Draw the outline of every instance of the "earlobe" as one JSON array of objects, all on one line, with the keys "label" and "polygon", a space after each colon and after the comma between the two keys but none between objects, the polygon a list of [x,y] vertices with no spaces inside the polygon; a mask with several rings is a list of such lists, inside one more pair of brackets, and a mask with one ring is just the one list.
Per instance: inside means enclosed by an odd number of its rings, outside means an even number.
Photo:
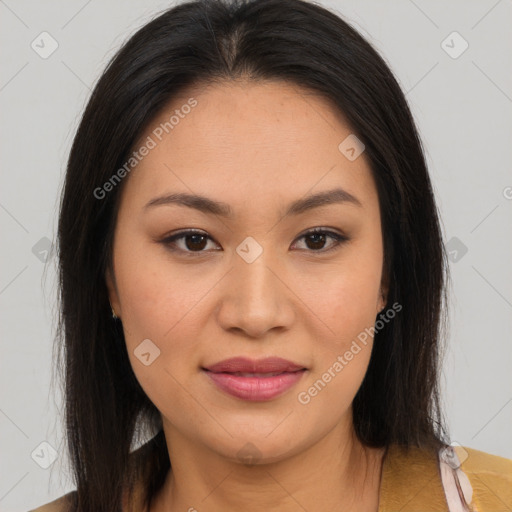
[{"label": "earlobe", "polygon": [[383,311],[385,308],[387,304],[387,300],[389,287],[388,282],[387,276],[383,276],[379,292],[378,304],[378,308],[377,308],[379,313]]},{"label": "earlobe", "polygon": [[380,313],[385,309],[386,305],[386,301],[385,296],[382,290],[382,288],[379,293],[379,297],[377,305],[377,313]]},{"label": "earlobe", "polygon": [[112,275],[111,269],[107,269],[105,275],[105,279],[108,295],[109,300],[113,318],[119,318],[118,314],[119,310],[119,302],[118,298],[117,287],[115,283],[115,280]]}]

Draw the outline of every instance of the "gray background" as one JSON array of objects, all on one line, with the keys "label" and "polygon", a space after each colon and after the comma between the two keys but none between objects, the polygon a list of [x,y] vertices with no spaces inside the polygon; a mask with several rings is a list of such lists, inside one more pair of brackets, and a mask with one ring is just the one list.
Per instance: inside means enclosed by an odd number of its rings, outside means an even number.
[{"label": "gray background", "polygon": [[[380,50],[402,84],[420,128],[443,220],[445,240],[449,245],[453,283],[449,345],[443,372],[444,399],[453,442],[512,458],[512,376],[512,236],[512,175],[510,171],[512,119],[512,52],[510,24],[512,9],[511,0],[448,1],[400,0],[382,2],[349,0],[321,2],[342,14]],[[53,499],[74,488],[67,472],[60,418],[61,396],[57,384],[51,389],[52,346],[55,324],[55,259],[46,253],[55,239],[58,198],[69,148],[91,88],[116,49],[155,14],[172,4],[162,1],[0,1],[1,54],[0,103],[2,111],[0,220],[3,238],[0,289],[2,339],[0,377],[0,510],[23,511]],[[39,36],[46,30],[58,44],[57,50],[45,60],[30,46],[34,40],[40,52],[51,49],[49,36]],[[52,456],[44,440],[57,450],[57,459],[47,470],[39,466]],[[459,56],[466,40],[470,47]]]}]

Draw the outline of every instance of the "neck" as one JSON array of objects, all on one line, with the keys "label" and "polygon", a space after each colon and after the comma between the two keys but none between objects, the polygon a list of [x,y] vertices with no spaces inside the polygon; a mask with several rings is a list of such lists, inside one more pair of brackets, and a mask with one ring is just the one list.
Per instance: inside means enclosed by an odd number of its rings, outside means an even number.
[{"label": "neck", "polygon": [[384,449],[376,449],[363,446],[355,435],[352,426],[340,425],[306,449],[272,462],[247,465],[231,460],[184,436],[164,421],[164,429],[171,462],[171,467],[164,485],[151,508],[151,512],[196,511],[226,512],[240,510],[255,512],[274,510],[285,512],[304,510],[311,512],[328,510],[335,511],[377,511]]}]

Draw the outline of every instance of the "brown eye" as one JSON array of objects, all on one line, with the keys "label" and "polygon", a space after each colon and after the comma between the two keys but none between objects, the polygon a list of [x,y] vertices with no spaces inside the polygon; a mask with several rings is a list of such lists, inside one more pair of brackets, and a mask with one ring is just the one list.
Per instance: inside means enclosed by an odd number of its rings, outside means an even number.
[{"label": "brown eye", "polygon": [[[171,250],[183,253],[188,256],[200,255],[202,253],[206,253],[212,250],[223,250],[216,248],[207,250],[208,242],[213,240],[207,233],[195,230],[189,230],[177,233],[165,238],[162,243]],[[344,242],[349,239],[345,236],[340,234],[323,228],[316,228],[304,234],[296,240],[304,239],[306,247],[304,250],[308,252],[314,252],[325,253],[336,249]]]},{"label": "brown eye", "polygon": [[[347,237],[338,233],[321,228],[316,228],[304,234],[297,240],[304,239],[307,250],[314,252],[320,252],[324,253],[336,249],[344,242],[348,240]],[[326,249],[324,248],[329,239],[334,240],[334,242]]]},{"label": "brown eye", "polygon": [[[204,250],[207,246],[208,241],[212,239],[205,233],[198,231],[189,230],[178,233],[164,239],[162,243],[170,249],[174,251],[180,251],[186,253],[196,253],[209,252]],[[183,243],[178,243],[179,241]]]},{"label": "brown eye", "polygon": [[198,250],[200,251],[205,248],[206,244],[207,236],[200,234],[193,234],[191,235],[186,235],[183,237],[185,240],[185,244],[188,249],[193,251]]},{"label": "brown eye", "polygon": [[[314,234],[307,235],[305,238],[308,248],[316,250],[323,249],[328,238],[325,234],[321,233],[312,233]],[[310,242],[310,244],[307,243]]]}]

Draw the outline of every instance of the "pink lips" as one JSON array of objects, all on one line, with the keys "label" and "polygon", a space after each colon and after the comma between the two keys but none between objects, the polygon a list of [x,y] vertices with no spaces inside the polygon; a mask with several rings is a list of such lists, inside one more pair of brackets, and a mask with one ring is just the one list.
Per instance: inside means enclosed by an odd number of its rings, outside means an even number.
[{"label": "pink lips", "polygon": [[202,369],[208,377],[223,391],[238,398],[251,401],[262,401],[271,399],[280,395],[297,383],[305,372],[306,368],[281,358],[272,357],[257,361],[241,357],[225,360]]}]

